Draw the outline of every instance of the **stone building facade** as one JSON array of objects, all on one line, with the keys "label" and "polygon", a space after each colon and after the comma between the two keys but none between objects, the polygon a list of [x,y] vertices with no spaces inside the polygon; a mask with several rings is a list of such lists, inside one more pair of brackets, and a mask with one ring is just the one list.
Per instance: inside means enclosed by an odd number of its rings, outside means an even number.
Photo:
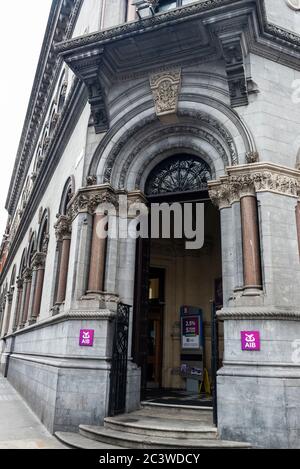
[{"label": "stone building facade", "polygon": [[[143,326],[145,320],[143,286],[149,281],[149,267],[164,270],[163,338],[156,382],[167,388],[182,388],[183,380],[177,373],[180,351],[178,327],[180,305],[201,306],[204,315],[207,369],[210,365],[210,307],[216,279],[223,278],[223,307],[217,312],[223,327],[224,356],[218,374],[218,430],[223,439],[246,441],[261,447],[300,448],[300,150],[300,3],[296,0],[179,0],[175,1],[105,0],[53,0],[6,204],[9,217],[4,241],[0,284],[1,370],[52,433],[58,430],[76,431],[79,424],[100,424],[109,412],[112,382],[111,373],[115,320],[121,305],[130,305],[127,375],[124,390],[127,412],[139,407],[145,362]],[[127,216],[120,215],[119,196],[127,196],[128,208],[159,195],[167,201],[178,200],[178,191],[205,203],[205,241],[203,249],[187,252],[177,240],[151,240],[150,256],[139,241],[129,237],[104,240],[97,231],[103,217],[97,209],[102,202],[112,204],[116,210],[107,223],[131,223],[130,209]],[[261,347],[257,352],[241,351],[241,331],[260,331]],[[94,330],[94,347],[79,347],[79,330]],[[175,180],[179,167],[190,184]],[[198,177],[205,166],[205,178]]]}]

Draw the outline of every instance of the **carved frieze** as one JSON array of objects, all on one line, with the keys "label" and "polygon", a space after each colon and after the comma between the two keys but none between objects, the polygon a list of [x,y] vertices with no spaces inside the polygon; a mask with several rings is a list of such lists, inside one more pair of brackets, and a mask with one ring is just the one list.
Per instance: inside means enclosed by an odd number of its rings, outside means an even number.
[{"label": "carved frieze", "polygon": [[209,194],[212,202],[220,208],[228,207],[234,202],[247,195],[254,195],[259,192],[274,192],[280,194],[294,197],[298,197],[300,192],[300,171],[268,163],[253,163],[253,164],[227,168],[227,176],[222,177],[217,181],[208,182],[209,190]]},{"label": "carved frieze", "polygon": [[150,85],[153,95],[155,106],[156,113],[159,118],[168,115],[176,114],[177,110],[178,98],[180,92],[181,80],[181,68],[177,68],[171,70],[153,74],[150,75]]}]

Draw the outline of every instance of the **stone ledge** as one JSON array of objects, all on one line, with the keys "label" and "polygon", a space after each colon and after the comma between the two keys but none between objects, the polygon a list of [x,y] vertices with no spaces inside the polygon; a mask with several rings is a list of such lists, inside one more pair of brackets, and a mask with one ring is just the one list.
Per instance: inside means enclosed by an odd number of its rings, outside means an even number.
[{"label": "stone ledge", "polygon": [[232,320],[236,319],[238,320],[243,319],[247,320],[252,319],[258,319],[281,320],[296,321],[300,321],[300,311],[294,310],[286,310],[278,308],[253,308],[234,308],[230,309],[228,308],[224,308],[217,313],[217,317],[222,320]]},{"label": "stone ledge", "polygon": [[19,330],[2,337],[0,340],[5,340],[11,337],[15,337],[21,334],[26,333],[35,329],[46,327],[53,324],[72,320],[105,320],[112,321],[116,317],[116,313],[106,309],[102,310],[88,311],[71,311],[53,316],[26,327],[21,330]]},{"label": "stone ledge", "polygon": [[269,379],[291,379],[295,380],[295,386],[297,385],[296,381],[300,380],[300,364],[282,363],[263,363],[253,362],[255,363],[247,362],[234,362],[224,361],[223,366],[217,373],[218,378],[225,377],[237,378],[238,377],[260,378]]},{"label": "stone ledge", "polygon": [[[110,366],[109,362],[110,358],[106,357],[76,357],[66,356],[62,357],[58,356],[57,357],[53,356],[52,357],[48,356],[29,354],[31,355],[12,353],[10,356],[10,360],[14,359],[15,360],[31,362],[38,364],[49,366],[62,369],[62,368],[77,369],[101,370],[106,371],[110,371]],[[95,362],[104,362],[101,364],[95,364]]]}]

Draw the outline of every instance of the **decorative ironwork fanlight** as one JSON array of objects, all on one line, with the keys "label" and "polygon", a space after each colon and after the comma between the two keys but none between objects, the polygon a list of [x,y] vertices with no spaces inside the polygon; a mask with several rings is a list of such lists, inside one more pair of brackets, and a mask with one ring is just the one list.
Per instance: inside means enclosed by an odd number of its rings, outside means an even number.
[{"label": "decorative ironwork fanlight", "polygon": [[147,179],[145,190],[146,195],[156,195],[166,193],[173,193],[193,191],[206,190],[207,188],[207,181],[212,179],[210,168],[206,162],[199,158],[191,155],[175,155],[168,158],[156,166]]}]

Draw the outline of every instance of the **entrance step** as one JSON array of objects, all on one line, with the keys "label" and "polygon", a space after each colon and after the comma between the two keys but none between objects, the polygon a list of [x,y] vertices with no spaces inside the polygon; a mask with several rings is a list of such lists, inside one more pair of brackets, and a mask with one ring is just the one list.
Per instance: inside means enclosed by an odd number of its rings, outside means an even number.
[{"label": "entrance step", "polygon": [[166,418],[166,415],[155,415],[145,412],[135,412],[114,417],[105,418],[104,428],[116,431],[129,433],[139,435],[143,437],[147,437],[192,439],[213,439],[217,437],[217,428],[200,420],[184,419],[184,417],[176,418],[173,416],[170,418]]},{"label": "entrance step", "polygon": [[58,440],[70,448],[77,449],[120,449],[120,446],[115,446],[100,442],[83,436],[78,433],[66,432],[56,432],[55,435]]},{"label": "entrance step", "polygon": [[128,433],[123,431],[117,431],[109,429],[105,427],[101,427],[82,425],[80,427],[80,434],[86,437],[103,443],[121,447],[124,448],[158,449],[195,448],[202,448],[217,449],[226,448],[247,449],[251,447],[251,445],[244,443],[240,443],[225,441],[214,439],[185,439],[148,436],[141,434]]},{"label": "entrance step", "polygon": [[143,410],[150,414],[166,416],[168,418],[172,418],[172,417],[196,420],[213,424],[213,408],[205,406],[190,406],[169,404],[165,404],[146,401],[142,401],[141,404],[141,410]]}]

